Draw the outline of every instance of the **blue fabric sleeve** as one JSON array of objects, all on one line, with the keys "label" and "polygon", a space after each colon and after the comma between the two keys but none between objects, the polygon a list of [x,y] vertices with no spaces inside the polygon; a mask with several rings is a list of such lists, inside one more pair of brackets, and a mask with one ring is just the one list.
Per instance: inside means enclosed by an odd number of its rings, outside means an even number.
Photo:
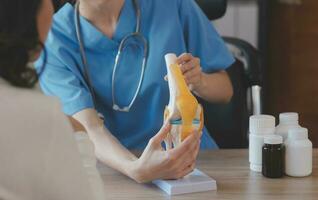
[{"label": "blue fabric sleeve", "polygon": [[232,55],[229,51],[224,42],[215,29],[212,24],[199,7],[194,0],[180,0],[180,10],[179,8],[181,22],[184,30],[184,34],[188,51],[190,53],[194,56],[199,57],[201,61],[202,70],[207,73],[210,73],[222,70],[224,70],[233,64],[235,60]]},{"label": "blue fabric sleeve", "polygon": [[[89,91],[86,86],[82,84],[82,83],[75,73],[65,66],[53,55],[49,53],[48,56],[48,61],[45,65],[44,70],[40,76],[40,85],[43,91],[46,95],[53,96],[57,96],[61,102],[64,114],[71,116],[76,113],[84,109],[90,108],[94,108],[92,97]],[[43,60],[43,54],[41,57],[35,64],[36,68],[42,66]]]}]

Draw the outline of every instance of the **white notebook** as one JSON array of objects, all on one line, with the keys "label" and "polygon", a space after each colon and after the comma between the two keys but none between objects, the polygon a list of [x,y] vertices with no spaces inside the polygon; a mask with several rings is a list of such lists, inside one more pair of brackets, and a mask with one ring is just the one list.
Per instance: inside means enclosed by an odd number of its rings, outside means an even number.
[{"label": "white notebook", "polygon": [[168,194],[171,195],[175,195],[189,193],[202,192],[204,191],[217,190],[217,185],[215,180],[210,177],[199,170],[195,169],[192,173],[181,179],[177,180],[156,180],[152,182]]}]

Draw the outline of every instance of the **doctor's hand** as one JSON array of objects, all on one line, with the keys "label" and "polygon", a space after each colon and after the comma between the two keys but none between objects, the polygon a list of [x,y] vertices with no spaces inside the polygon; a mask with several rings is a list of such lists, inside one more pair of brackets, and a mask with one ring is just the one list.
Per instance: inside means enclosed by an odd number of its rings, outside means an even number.
[{"label": "doctor's hand", "polygon": [[158,179],[178,179],[183,177],[190,173],[194,170],[197,156],[199,151],[200,143],[200,137],[198,133],[194,132],[176,148],[168,150],[164,150],[161,145],[166,137],[172,125],[165,125],[149,142],[146,148],[140,158],[135,161],[134,179],[139,183],[143,183]]},{"label": "doctor's hand", "polygon": [[188,53],[184,53],[178,57],[177,62],[180,65],[181,69],[181,70],[190,89],[190,90],[194,90],[199,87],[202,83],[202,71],[200,63],[200,59],[196,57],[192,56],[192,54]]}]

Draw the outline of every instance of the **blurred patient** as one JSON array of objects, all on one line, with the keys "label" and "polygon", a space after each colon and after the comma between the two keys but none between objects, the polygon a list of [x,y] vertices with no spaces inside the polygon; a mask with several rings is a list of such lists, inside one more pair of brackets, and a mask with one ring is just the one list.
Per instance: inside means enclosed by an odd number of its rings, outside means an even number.
[{"label": "blurred patient", "polygon": [[83,168],[74,166],[82,165],[82,161],[72,134],[71,128],[64,117],[59,111],[61,110],[57,102],[53,99],[43,96],[35,86],[38,79],[37,74],[29,63],[38,58],[49,30],[53,13],[53,8],[51,0],[0,0],[0,199],[11,200],[21,199],[44,200],[57,199],[61,200],[82,199],[95,199],[92,191],[89,187],[90,183]]}]

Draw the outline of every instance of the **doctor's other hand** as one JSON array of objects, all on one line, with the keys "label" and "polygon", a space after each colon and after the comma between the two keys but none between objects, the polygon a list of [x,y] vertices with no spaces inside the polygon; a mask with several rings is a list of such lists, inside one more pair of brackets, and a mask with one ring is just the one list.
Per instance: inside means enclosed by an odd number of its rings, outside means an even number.
[{"label": "doctor's other hand", "polygon": [[196,57],[192,56],[192,54],[188,53],[183,53],[178,57],[177,62],[180,65],[181,69],[182,72],[185,78],[186,82],[191,90],[195,90],[195,88],[199,87],[202,83],[202,69],[200,63],[200,59]]},{"label": "doctor's other hand", "polygon": [[150,182],[150,181],[158,179],[178,179],[183,177],[190,173],[194,170],[197,156],[199,152],[200,144],[200,135],[198,132],[194,132],[188,137],[177,147],[173,149],[168,150],[164,150],[161,146],[169,131],[170,131],[171,125],[164,125],[161,129],[149,142],[143,153],[140,158],[135,161],[133,173],[134,175],[132,176],[137,182],[142,183]]}]

